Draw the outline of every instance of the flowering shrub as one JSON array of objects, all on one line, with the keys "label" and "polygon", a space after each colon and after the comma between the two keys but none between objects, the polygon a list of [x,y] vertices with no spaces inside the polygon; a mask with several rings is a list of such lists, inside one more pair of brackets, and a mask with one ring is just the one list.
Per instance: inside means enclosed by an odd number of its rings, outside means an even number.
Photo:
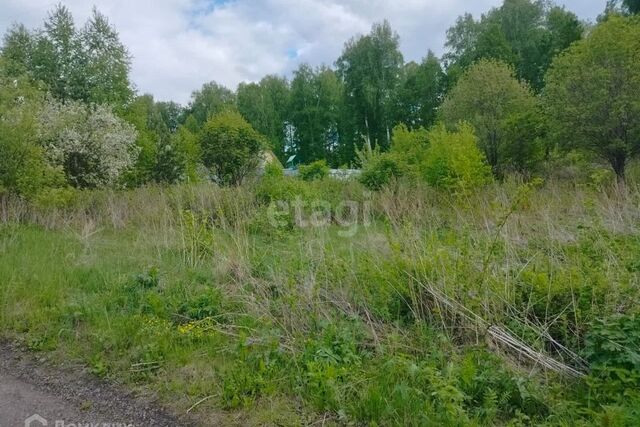
[{"label": "flowering shrub", "polygon": [[135,144],[136,134],[134,127],[115,116],[108,106],[88,106],[78,102],[62,102],[50,100],[44,104],[39,116],[39,139],[44,147],[47,159],[52,166],[62,168],[70,184],[76,187],[91,188],[111,186],[117,183],[121,175],[135,163],[139,149]]}]

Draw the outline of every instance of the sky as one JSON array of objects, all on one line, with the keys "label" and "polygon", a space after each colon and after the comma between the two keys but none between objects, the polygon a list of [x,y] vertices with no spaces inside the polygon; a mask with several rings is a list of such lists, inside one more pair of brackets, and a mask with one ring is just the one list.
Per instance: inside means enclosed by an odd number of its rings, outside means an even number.
[{"label": "sky", "polygon": [[[406,60],[421,60],[430,48],[438,55],[442,54],[446,31],[462,13],[469,12],[477,17],[491,8],[502,4],[501,0],[165,0],[62,0],[73,13],[77,26],[84,25],[94,4],[115,26],[133,58],[131,77],[139,93],[152,93],[157,100],[187,103],[192,92],[212,80],[233,89],[242,81],[257,81],[267,74],[289,75],[301,63],[306,62],[312,65],[332,64],[341,53],[344,43],[354,35],[368,33],[373,23],[388,19],[401,38],[401,49]],[[29,28],[39,28],[58,0],[0,0],[0,31],[3,35],[13,23],[23,23]],[[606,0],[556,0],[559,4],[576,13],[581,19],[593,21],[604,9]]]}]

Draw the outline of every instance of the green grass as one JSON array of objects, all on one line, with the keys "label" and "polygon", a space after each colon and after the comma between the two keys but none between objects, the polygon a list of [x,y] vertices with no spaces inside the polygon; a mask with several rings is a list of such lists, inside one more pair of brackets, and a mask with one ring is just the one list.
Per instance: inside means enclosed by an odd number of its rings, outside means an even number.
[{"label": "green grass", "polygon": [[[72,205],[60,209],[29,207],[18,201],[5,201],[0,229],[0,335],[21,341],[28,349],[84,362],[95,375],[122,381],[142,393],[154,395],[181,414],[203,399],[191,412],[206,422],[264,425],[304,425],[312,423],[390,425],[638,425],[640,404],[637,355],[640,333],[613,334],[621,324],[632,331],[639,304],[640,243],[639,194],[635,188],[599,191],[552,182],[541,187],[513,182],[492,186],[476,194],[452,195],[402,184],[371,195],[357,184],[329,181],[301,183],[278,178],[278,182],[232,189],[203,186],[140,189],[126,192],[89,192],[80,194]],[[327,200],[334,206],[345,199],[371,203],[373,223],[348,236],[335,221],[327,227],[300,229],[290,218],[279,228],[268,222],[268,200],[298,197]],[[587,378],[573,379],[542,367],[490,339],[486,325],[504,326],[534,350],[575,366],[576,362],[557,352],[554,341],[587,359]],[[473,313],[471,320],[437,294]]]}]

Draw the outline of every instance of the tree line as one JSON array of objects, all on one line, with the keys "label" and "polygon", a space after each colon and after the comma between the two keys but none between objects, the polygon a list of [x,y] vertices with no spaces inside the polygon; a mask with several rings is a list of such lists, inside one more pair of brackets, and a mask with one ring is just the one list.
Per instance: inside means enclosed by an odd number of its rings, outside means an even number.
[{"label": "tree line", "polygon": [[27,194],[42,186],[65,187],[137,186],[150,182],[171,183],[224,174],[238,181],[243,177],[225,168],[225,163],[236,164],[268,148],[284,163],[291,155],[302,165],[324,159],[330,166],[358,165],[363,149],[387,152],[404,133],[433,129],[431,135],[445,135],[437,127],[475,133],[479,150],[497,178],[511,171],[530,173],[555,150],[584,149],[609,162],[619,178],[623,179],[627,162],[640,151],[640,24],[636,16],[640,8],[638,0],[610,1],[595,25],[581,22],[574,13],[543,0],[505,0],[501,6],[492,9],[477,19],[466,13],[447,31],[445,51],[441,59],[429,50],[421,62],[406,62],[399,48],[399,36],[386,21],[374,24],[369,34],[352,37],[332,66],[299,65],[290,78],[270,75],[257,82],[240,84],[234,91],[212,81],[193,92],[188,105],[155,101],[152,95],[138,95],[130,79],[131,56],[108,19],[95,8],[89,20],[79,29],[67,7],[58,4],[49,14],[42,28],[31,30],[16,24],[4,36],[0,61],[0,184],[6,191]]}]

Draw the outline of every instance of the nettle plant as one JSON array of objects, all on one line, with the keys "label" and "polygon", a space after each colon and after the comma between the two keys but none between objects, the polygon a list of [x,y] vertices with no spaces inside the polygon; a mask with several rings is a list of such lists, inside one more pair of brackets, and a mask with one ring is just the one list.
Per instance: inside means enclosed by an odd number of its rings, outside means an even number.
[{"label": "nettle plant", "polygon": [[640,384],[640,316],[634,315],[624,315],[620,314],[596,320],[593,324],[585,340],[585,355],[590,362],[593,370],[596,375],[614,380],[625,386],[636,387]]}]

